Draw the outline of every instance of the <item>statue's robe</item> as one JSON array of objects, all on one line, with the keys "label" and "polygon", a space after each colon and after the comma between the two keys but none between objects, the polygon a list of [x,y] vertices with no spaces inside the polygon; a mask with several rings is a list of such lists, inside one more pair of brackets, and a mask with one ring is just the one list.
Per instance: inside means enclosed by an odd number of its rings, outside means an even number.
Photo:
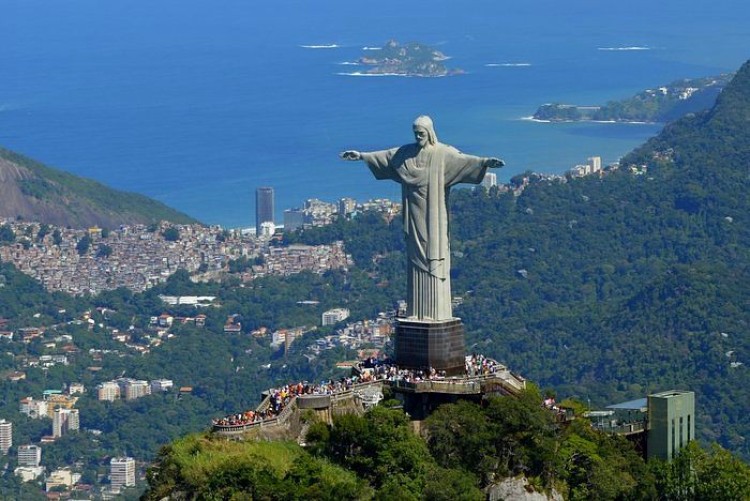
[{"label": "statue's robe", "polygon": [[408,317],[424,320],[446,320],[452,318],[450,276],[450,253],[448,199],[450,187],[459,183],[481,183],[486,172],[486,158],[463,154],[453,147],[438,143],[422,149],[415,143],[392,149],[372,152],[362,152],[361,156],[377,179],[391,179],[401,184],[404,228],[407,245],[407,285]]}]

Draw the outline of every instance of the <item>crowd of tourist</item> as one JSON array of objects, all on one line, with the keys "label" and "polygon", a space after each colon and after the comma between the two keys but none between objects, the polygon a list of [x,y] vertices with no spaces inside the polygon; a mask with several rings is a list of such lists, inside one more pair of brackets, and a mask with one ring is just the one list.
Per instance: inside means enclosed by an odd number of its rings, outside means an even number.
[{"label": "crowd of tourist", "polygon": [[505,370],[505,366],[492,359],[480,354],[475,354],[466,357],[466,377],[472,377],[495,374],[498,371]]},{"label": "crowd of tourist", "polygon": [[358,379],[355,375],[335,381],[330,380],[316,384],[311,384],[307,382],[300,382],[292,384],[288,384],[276,389],[270,389],[268,393],[268,405],[261,410],[248,410],[242,413],[234,414],[218,419],[213,420],[213,425],[224,426],[244,426],[259,423],[265,420],[276,418],[288,405],[295,397],[309,395],[330,395],[351,390]]},{"label": "crowd of tourist", "polygon": [[[269,398],[268,405],[257,409],[229,415],[212,421],[215,426],[247,426],[275,418],[289,405],[294,398],[307,395],[332,395],[351,390],[358,384],[382,381],[414,383],[425,381],[446,379],[445,371],[437,371],[433,368],[419,369],[410,369],[400,368],[390,360],[371,357],[357,363],[352,375],[335,381],[331,380],[315,384],[300,382],[269,390]],[[479,354],[474,354],[466,357],[464,378],[468,378],[494,374],[505,367],[494,360]]]}]

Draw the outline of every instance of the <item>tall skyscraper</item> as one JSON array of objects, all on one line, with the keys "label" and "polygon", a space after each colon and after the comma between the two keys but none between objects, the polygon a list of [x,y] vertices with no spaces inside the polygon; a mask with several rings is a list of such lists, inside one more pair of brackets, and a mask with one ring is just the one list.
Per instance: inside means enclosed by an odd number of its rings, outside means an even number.
[{"label": "tall skyscraper", "polygon": [[79,429],[79,409],[73,409],[57,408],[54,410],[53,421],[53,437],[58,438],[70,431],[77,430]]},{"label": "tall skyscraper", "polygon": [[356,208],[356,200],[348,197],[344,197],[339,200],[338,213],[342,216],[347,216],[354,212]]},{"label": "tall skyscraper", "polygon": [[590,167],[591,173],[595,173],[601,171],[601,157],[598,156],[588,157],[587,162],[588,166]]},{"label": "tall skyscraper", "polygon": [[135,485],[135,463],[133,457],[117,457],[110,460],[110,480],[113,490],[121,488]]},{"label": "tall skyscraper", "polygon": [[8,451],[12,445],[12,422],[8,421],[4,419],[0,419],[0,454],[6,455]]},{"label": "tall skyscraper", "polygon": [[256,189],[256,235],[261,235],[262,231],[262,224],[266,222],[274,223],[274,192],[272,187],[260,187]]}]

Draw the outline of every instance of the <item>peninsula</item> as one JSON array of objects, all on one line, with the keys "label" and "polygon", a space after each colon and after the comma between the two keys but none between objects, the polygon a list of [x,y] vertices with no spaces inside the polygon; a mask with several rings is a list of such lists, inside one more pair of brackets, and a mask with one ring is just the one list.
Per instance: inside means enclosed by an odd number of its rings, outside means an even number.
[{"label": "peninsula", "polygon": [[448,69],[443,62],[450,58],[433,47],[415,42],[411,42],[403,45],[394,40],[389,40],[382,48],[375,50],[369,49],[377,55],[370,54],[359,58],[357,63],[370,67],[363,73],[373,75],[388,75],[430,77],[438,77],[454,75],[464,73],[459,69]]},{"label": "peninsula", "polygon": [[627,99],[611,101],[602,106],[585,106],[554,103],[541,105],[533,115],[534,120],[557,122],[572,121],[650,122],[670,122],[686,114],[699,112],[711,108],[720,92],[733,77],[732,73],[708,77],[678,80],[656,88],[645,90]]}]

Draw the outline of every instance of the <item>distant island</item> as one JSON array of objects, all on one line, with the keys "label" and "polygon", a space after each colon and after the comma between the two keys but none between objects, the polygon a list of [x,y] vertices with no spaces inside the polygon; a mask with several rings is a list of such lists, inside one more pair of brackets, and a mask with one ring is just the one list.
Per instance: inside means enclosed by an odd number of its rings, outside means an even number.
[{"label": "distant island", "polygon": [[602,121],[625,122],[670,122],[688,113],[694,113],[711,108],[720,92],[733,77],[733,72],[716,76],[691,79],[683,79],[652,89],[647,89],[628,99],[611,101],[602,106],[585,106],[555,103],[541,105],[533,115],[534,120],[559,122],[566,121]]},{"label": "distant island", "polygon": [[367,49],[372,53],[358,59],[356,63],[370,67],[362,73],[373,75],[388,75],[430,77],[438,77],[454,75],[464,73],[459,69],[449,69],[442,63],[450,57],[432,47],[416,42],[412,42],[402,45],[394,40],[389,40],[381,49]]}]

